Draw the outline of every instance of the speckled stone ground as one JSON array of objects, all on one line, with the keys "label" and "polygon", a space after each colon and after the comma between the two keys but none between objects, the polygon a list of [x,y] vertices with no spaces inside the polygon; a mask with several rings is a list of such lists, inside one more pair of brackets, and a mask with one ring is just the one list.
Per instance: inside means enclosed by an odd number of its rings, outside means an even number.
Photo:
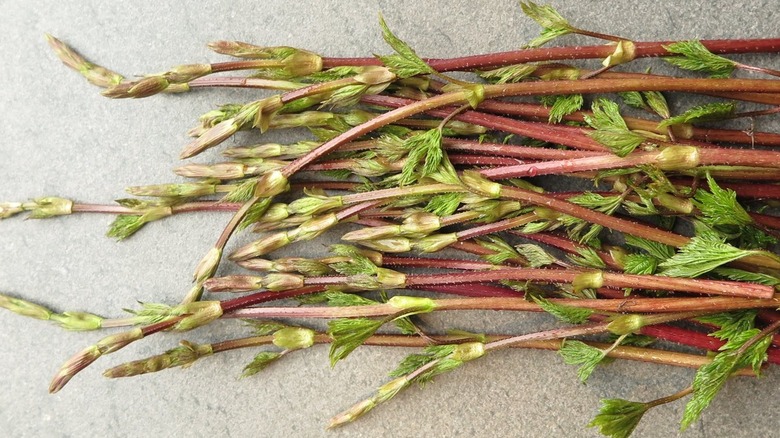
[{"label": "speckled stone ground", "polygon": [[[443,57],[515,49],[536,34],[537,26],[523,17],[515,1],[398,2],[358,0],[347,2],[226,1],[188,2],[0,1],[0,200],[16,200],[51,194],[104,203],[123,195],[123,186],[169,181],[187,130],[198,116],[218,103],[247,100],[257,92],[216,90],[136,101],[110,101],[58,62],[44,43],[43,32],[54,33],[89,57],[130,75],[163,70],[170,65],[219,59],[205,50],[205,42],[217,39],[238,39],[265,45],[294,45],[332,56],[354,56],[388,52],[378,32],[377,13],[381,11],[392,28],[423,55]],[[329,433],[323,429],[328,417],[361,398],[385,380],[385,372],[408,352],[361,348],[333,370],[328,365],[324,346],[296,354],[252,379],[236,379],[251,353],[239,352],[212,357],[185,371],[176,370],[134,379],[107,382],[99,371],[117,363],[171,348],[181,337],[172,333],[156,336],[101,360],[74,379],[59,395],[47,395],[48,381],[62,361],[103,334],[63,332],[47,324],[0,311],[0,427],[4,436],[497,436],[597,436],[585,427],[603,396],[644,400],[674,392],[689,383],[694,371],[620,362],[596,372],[586,387],[578,383],[574,371],[552,353],[532,351],[501,352],[441,378],[424,390],[413,389],[351,426]],[[111,315],[139,300],[175,303],[187,289],[192,268],[215,239],[226,215],[179,216],[149,226],[128,242],[116,243],[102,236],[110,217],[82,215],[42,222],[12,219],[0,224],[0,291],[24,296],[59,309],[83,309]],[[580,26],[641,40],[777,36],[778,7],[776,1],[655,1],[611,2],[582,0],[577,2],[554,1],[561,13]],[[730,382],[705,415],[685,436],[771,437],[778,424],[772,413],[780,380],[778,370],[770,370],[761,382],[745,378]],[[458,327],[474,330],[520,331],[555,324],[551,320],[498,313],[469,312],[458,315]],[[664,437],[677,435],[682,403],[651,411],[637,430],[637,436]],[[185,339],[204,342],[241,331],[233,323],[217,323],[213,330],[187,333]],[[292,248],[288,253],[307,254],[324,251],[318,242]],[[435,315],[429,321],[453,320],[454,315]],[[249,235],[240,235],[230,247],[249,241]],[[756,127],[769,129],[770,123],[761,119]],[[288,134],[272,134],[271,139],[284,140]]]}]

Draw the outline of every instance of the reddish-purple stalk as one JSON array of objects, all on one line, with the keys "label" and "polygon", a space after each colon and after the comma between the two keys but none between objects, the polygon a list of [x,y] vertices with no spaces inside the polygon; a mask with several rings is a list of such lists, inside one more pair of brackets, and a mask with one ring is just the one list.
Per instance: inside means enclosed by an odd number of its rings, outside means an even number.
[{"label": "reddish-purple stalk", "polygon": [[[476,55],[447,59],[438,59],[430,58],[425,61],[435,70],[441,72],[495,68],[507,65],[534,62],[573,59],[602,59],[614,53],[614,46],[608,45],[596,45],[594,46],[550,47],[526,49],[521,50],[480,55]],[[702,44],[710,51],[717,54],[759,53],[775,53],[780,51],[780,39],[747,39],[745,40],[701,40]],[[635,58],[673,56],[664,48],[675,41],[657,41],[655,42],[635,42]],[[323,58],[323,68],[331,68],[339,66],[357,66],[382,65],[378,58]]]}]

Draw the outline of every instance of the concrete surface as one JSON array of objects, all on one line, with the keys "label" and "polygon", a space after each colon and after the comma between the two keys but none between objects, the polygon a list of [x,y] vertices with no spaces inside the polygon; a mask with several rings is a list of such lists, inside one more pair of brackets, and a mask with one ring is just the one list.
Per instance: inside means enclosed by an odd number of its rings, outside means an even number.
[{"label": "concrete surface", "polygon": [[[90,58],[129,75],[161,71],[172,65],[223,59],[204,48],[207,41],[233,38],[263,45],[294,45],[332,56],[358,56],[388,52],[378,32],[377,13],[381,11],[392,28],[423,55],[441,57],[514,49],[535,35],[538,27],[522,15],[516,1],[398,2],[364,0],[345,2],[228,1],[189,2],[21,1],[0,1],[0,200],[23,200],[48,194],[104,203],[123,196],[124,186],[171,181],[170,171],[196,117],[219,103],[247,101],[257,92],[218,90],[132,101],[111,101],[57,61],[42,38],[45,31],[58,36]],[[504,351],[440,378],[424,390],[412,389],[355,424],[329,433],[324,430],[327,418],[365,396],[385,380],[385,373],[409,351],[362,348],[333,370],[328,366],[325,346],[297,353],[250,380],[236,378],[253,352],[233,352],[204,360],[187,370],[174,370],[132,379],[108,381],[100,371],[116,364],[169,349],[182,338],[201,343],[246,333],[237,323],[221,322],[208,330],[155,336],[102,359],[76,377],[59,395],[48,395],[47,386],[56,369],[70,355],[100,338],[104,333],[67,333],[47,324],[0,311],[0,428],[3,436],[83,437],[88,436],[326,436],[335,437],[380,436],[597,436],[596,431],[584,428],[604,396],[648,400],[680,390],[692,379],[694,371],[622,362],[597,371],[586,387],[577,382],[574,369],[550,352]],[[0,291],[34,300],[60,310],[88,310],[115,317],[138,300],[175,303],[189,287],[193,266],[214,242],[228,216],[210,214],[175,217],[149,226],[127,242],[117,243],[103,236],[111,217],[81,214],[42,222],[15,218],[0,223]],[[777,36],[778,7],[776,1],[606,1],[553,2],[575,25],[641,40]],[[703,417],[684,436],[775,437],[778,423],[773,414],[780,374],[775,368],[760,381],[746,379],[730,382]],[[473,330],[521,331],[556,324],[548,319],[496,313],[458,314],[457,326]],[[677,435],[682,402],[650,411],[635,436],[664,437]],[[319,242],[293,248],[290,253],[323,252]],[[454,315],[429,316],[430,323],[454,321]],[[251,238],[246,233],[229,244],[232,249]],[[779,66],[759,55],[742,59]],[[766,129],[773,126],[762,119],[757,126]],[[273,134],[269,139],[284,140],[286,135]]]}]

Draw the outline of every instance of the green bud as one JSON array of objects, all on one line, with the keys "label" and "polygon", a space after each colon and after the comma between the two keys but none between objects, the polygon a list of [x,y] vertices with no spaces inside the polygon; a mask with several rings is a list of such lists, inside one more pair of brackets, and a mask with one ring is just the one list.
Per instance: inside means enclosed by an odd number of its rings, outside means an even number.
[{"label": "green bud", "polygon": [[282,155],[282,145],[274,143],[270,143],[247,147],[243,147],[229,148],[223,151],[222,154],[227,157],[234,158],[261,158],[276,157]]},{"label": "green bud", "polygon": [[458,344],[452,354],[452,359],[457,360],[463,362],[467,362],[482,357],[486,353],[482,342],[468,342],[466,343]]},{"label": "green bud", "polygon": [[165,90],[169,87],[169,82],[164,76],[157,75],[151,76],[132,82],[123,82],[108,88],[101,93],[104,96],[111,98],[142,98],[151,96],[159,93]]},{"label": "green bud", "polygon": [[441,220],[437,215],[424,212],[415,212],[408,216],[400,227],[400,232],[403,236],[411,238],[420,238],[426,236],[431,233],[437,231],[441,228]]},{"label": "green bud", "polygon": [[45,34],[47,41],[59,58],[66,66],[80,73],[92,84],[103,88],[109,87],[121,83],[124,79],[124,77],[112,71],[100,66],[94,64],[88,61],[64,43],[51,35]]},{"label": "green bud", "polygon": [[425,237],[419,240],[413,244],[414,248],[422,252],[429,253],[438,251],[454,243],[458,242],[458,238],[457,233],[449,233],[447,234],[438,234]]},{"label": "green bud", "polygon": [[144,336],[143,330],[139,327],[128,331],[108,336],[100,340],[95,346],[99,355],[108,354],[118,350],[135,341],[142,339]]},{"label": "green bud", "polygon": [[382,284],[384,288],[393,289],[404,288],[406,285],[406,278],[407,278],[405,274],[397,271],[385,268],[381,268],[377,267],[374,271],[378,281]]},{"label": "green bud", "polygon": [[22,203],[8,202],[5,203],[0,203],[0,219],[5,219],[15,215],[25,210]]},{"label": "green bud", "polygon": [[10,297],[0,294],[0,307],[4,308],[10,311],[20,315],[42,320],[49,320],[53,313],[49,309],[34,303],[24,300]]},{"label": "green bud", "polygon": [[690,214],[693,210],[694,206],[692,200],[689,198],[682,198],[666,193],[660,193],[655,198],[662,207],[674,212],[686,214]]},{"label": "green bud", "polygon": [[212,73],[212,69],[210,64],[190,64],[186,65],[181,65],[173,68],[164,74],[165,78],[171,83],[185,83]]},{"label": "green bud", "polygon": [[267,275],[263,281],[265,288],[272,291],[278,291],[296,289],[303,287],[305,284],[305,280],[303,276],[294,274],[284,273],[273,273]]},{"label": "green bud", "polygon": [[342,236],[342,240],[349,241],[362,241],[382,239],[390,238],[398,236],[401,234],[401,225],[385,225],[387,226],[368,227],[346,233]]},{"label": "green bud", "polygon": [[637,332],[639,330],[647,324],[646,318],[642,315],[636,314],[631,314],[627,315],[616,316],[607,326],[607,329],[612,333],[618,335],[625,335]]},{"label": "green bud", "polygon": [[257,290],[263,288],[263,278],[261,277],[245,275],[233,275],[229,276],[210,278],[204,282],[204,287],[211,292],[244,292]]},{"label": "green bud", "polygon": [[322,58],[318,55],[314,53],[302,50],[297,50],[294,54],[283,59],[285,66],[283,70],[288,77],[300,77],[309,75],[313,73],[320,72],[322,69]]},{"label": "green bud", "polygon": [[65,312],[61,314],[51,314],[51,320],[56,322],[64,329],[76,331],[82,331],[95,330],[102,327],[103,318],[90,313],[80,312]]},{"label": "green bud", "polygon": [[290,214],[287,204],[281,203],[275,203],[270,206],[259,220],[259,222],[270,222],[272,223],[281,221],[288,218]]},{"label": "green bud", "polygon": [[211,278],[216,271],[222,256],[222,249],[213,246],[195,268],[194,279],[197,283],[201,283],[207,279]]},{"label": "green bud", "polygon": [[197,183],[181,183],[177,184],[167,184],[140,186],[129,187],[125,190],[130,194],[136,196],[161,197],[197,197],[209,195],[216,193],[216,186],[213,184]]},{"label": "green bud", "polygon": [[575,292],[579,292],[585,289],[595,289],[599,288],[603,286],[603,272],[599,270],[600,271],[590,271],[581,273],[576,276],[575,277],[572,282],[572,285]]},{"label": "green bud", "polygon": [[292,242],[287,231],[283,231],[267,235],[256,241],[242,247],[230,255],[230,259],[234,261],[239,261],[263,255],[285,246]]},{"label": "green bud", "polygon": [[388,304],[394,308],[404,311],[411,311],[415,313],[429,313],[435,310],[436,306],[435,301],[429,298],[405,296],[394,296],[387,301]]},{"label": "green bud", "polygon": [[476,171],[470,170],[465,170],[461,176],[461,180],[468,190],[488,198],[497,198],[501,196],[502,185],[488,180]]},{"label": "green bud", "polygon": [[377,85],[389,83],[395,80],[398,77],[387,68],[379,66],[368,66],[362,68],[360,73],[352,77],[356,81],[368,85]]},{"label": "green bud", "polygon": [[343,206],[343,200],[342,196],[338,196],[332,197],[317,195],[310,191],[304,190],[304,192],[309,196],[297,199],[288,205],[288,211],[293,214],[312,215],[317,215]]},{"label": "green bud", "polygon": [[184,159],[194,156],[207,149],[219,144],[237,132],[242,127],[234,118],[230,118],[223,121],[210,128],[201,135],[194,141],[187,145],[181,153],[179,158]]},{"label": "green bud", "polygon": [[180,331],[188,331],[205,325],[221,317],[223,313],[222,306],[220,301],[198,301],[185,305],[186,311],[189,315],[185,317],[173,326],[171,330]]},{"label": "green bud", "polygon": [[333,213],[315,217],[305,222],[299,226],[295,241],[306,240],[310,240],[315,238],[330,228],[338,224],[339,222],[338,217]]},{"label": "green bud", "polygon": [[290,186],[288,180],[281,171],[277,170],[277,171],[268,172],[260,177],[255,189],[255,196],[260,198],[267,197],[271,197],[288,191]]},{"label": "green bud", "polygon": [[697,167],[700,163],[700,156],[698,148],[694,146],[669,146],[661,150],[656,157],[656,164],[659,169],[672,171],[681,170],[688,170]]},{"label": "green bud", "polygon": [[608,246],[607,249],[610,255],[617,265],[622,269],[624,268],[627,254],[625,250],[618,246]]},{"label": "green bud", "polygon": [[384,175],[393,170],[393,166],[384,159],[380,157],[372,159],[358,159],[354,160],[354,164],[352,167],[352,172],[358,175],[366,177],[376,177]]},{"label": "green bud", "polygon": [[233,179],[239,179],[245,177],[245,172],[246,166],[240,163],[221,163],[213,165],[191,164],[174,168],[174,173],[180,176],[191,178],[214,178],[222,180]]},{"label": "green bud", "polygon": [[309,329],[300,327],[286,327],[276,331],[273,335],[273,344],[281,348],[288,350],[293,350],[309,348],[314,344],[314,338],[315,332]]},{"label": "green bud", "polygon": [[208,44],[208,46],[212,51],[234,57],[252,59],[275,59],[286,56],[298,50],[291,47],[264,47],[238,41],[215,41]]},{"label": "green bud", "polygon": [[271,260],[256,258],[240,261],[237,264],[242,267],[249,270],[256,271],[264,272],[273,271],[277,271],[276,267],[276,262]]},{"label": "green bud", "polygon": [[261,100],[257,102],[257,108],[253,115],[252,126],[259,128],[261,132],[267,131],[271,125],[272,121],[283,107],[284,105],[280,95],[275,95]]},{"label": "green bud", "polygon": [[378,251],[392,253],[398,253],[411,251],[412,247],[412,243],[409,239],[402,237],[394,237],[396,238],[391,238],[372,240],[360,241],[359,244]]},{"label": "green bud", "polygon": [[54,197],[47,197],[43,198],[39,198],[35,200],[33,206],[29,204],[25,204],[25,209],[30,210],[30,213],[28,217],[35,219],[43,219],[63,215],[68,215],[72,214],[73,201],[67,199]]}]

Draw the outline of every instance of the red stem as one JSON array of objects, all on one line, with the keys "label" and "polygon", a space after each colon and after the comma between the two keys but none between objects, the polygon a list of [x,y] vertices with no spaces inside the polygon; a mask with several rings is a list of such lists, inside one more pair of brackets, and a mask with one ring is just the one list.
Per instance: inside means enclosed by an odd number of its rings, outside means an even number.
[{"label": "red stem", "polygon": [[[505,65],[532,62],[571,59],[599,59],[607,57],[613,53],[615,47],[608,45],[597,45],[593,46],[559,47],[537,48],[470,56],[448,59],[426,59],[427,63],[436,70],[440,72],[494,68]],[[780,51],[780,39],[747,39],[745,40],[701,40],[702,44],[714,53],[721,54],[748,53],[772,53]],[[637,58],[648,57],[671,56],[663,47],[675,41],[657,41],[655,42],[635,42],[635,54]],[[323,58],[323,68],[352,65],[353,66],[381,65],[380,60],[373,58]]]}]

